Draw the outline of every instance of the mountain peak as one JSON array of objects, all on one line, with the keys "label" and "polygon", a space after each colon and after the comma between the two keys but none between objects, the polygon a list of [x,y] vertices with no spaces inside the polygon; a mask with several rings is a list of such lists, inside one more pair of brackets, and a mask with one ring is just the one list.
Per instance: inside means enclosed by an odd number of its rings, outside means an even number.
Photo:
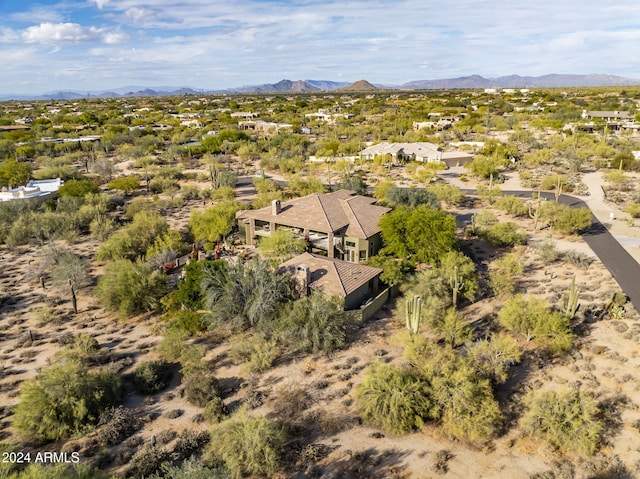
[{"label": "mountain peak", "polygon": [[337,91],[351,91],[355,92],[370,91],[376,91],[380,89],[372,84],[365,80],[359,80],[348,86],[343,87],[338,89]]}]

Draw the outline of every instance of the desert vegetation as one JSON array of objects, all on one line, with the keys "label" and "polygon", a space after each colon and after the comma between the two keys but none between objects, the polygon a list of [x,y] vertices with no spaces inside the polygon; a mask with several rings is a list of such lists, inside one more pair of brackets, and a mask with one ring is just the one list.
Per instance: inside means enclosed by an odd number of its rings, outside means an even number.
[{"label": "desert vegetation", "polygon": [[[628,212],[630,229],[637,214],[638,136],[587,126],[580,116],[583,109],[634,110],[640,93],[631,87],[626,91],[583,90],[502,93],[490,99],[482,92],[461,91],[271,96],[233,95],[207,98],[97,99],[60,103],[55,115],[46,103],[0,105],[0,125],[11,125],[27,112],[35,117],[29,129],[0,131],[0,187],[13,188],[33,179],[59,177],[65,181],[55,200],[0,202],[0,314],[1,322],[0,431],[3,451],[35,454],[50,450],[79,455],[79,464],[2,464],[2,474],[11,478],[62,477],[421,477],[425,474],[475,477],[631,477],[640,470],[637,367],[638,315],[626,296],[580,237],[592,226],[591,210],[564,205],[561,195],[586,193],[585,175],[600,174],[608,205]],[[279,264],[310,248],[308,240],[281,228],[254,246],[246,245],[235,216],[239,211],[341,188],[369,195],[392,210],[381,218],[381,248],[365,262],[382,270],[380,280],[390,299],[374,317],[363,322],[361,310],[345,311],[342,298],[318,291],[305,291]],[[363,144],[382,142],[431,142],[443,149],[468,148],[476,158],[464,168],[357,155]],[[258,111],[264,120],[292,124],[289,132],[241,130],[231,112]],[[449,128],[412,128],[430,112],[456,117]],[[330,124],[303,116],[320,108],[353,113]],[[199,115],[201,128],[181,125],[179,114]],[[94,142],[50,142],[86,134],[98,135]],[[515,179],[528,193],[517,196],[507,194]],[[75,126],[81,112],[91,119],[81,131]],[[534,111],[520,105],[550,105]]]}]

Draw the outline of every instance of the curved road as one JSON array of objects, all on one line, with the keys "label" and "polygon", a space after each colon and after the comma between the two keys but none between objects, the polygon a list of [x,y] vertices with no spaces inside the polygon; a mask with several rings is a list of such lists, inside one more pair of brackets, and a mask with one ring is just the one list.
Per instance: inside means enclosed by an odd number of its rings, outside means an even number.
[{"label": "curved road", "polygon": [[[640,264],[629,254],[592,213],[592,226],[581,233],[581,236],[612,275],[632,303],[636,310],[640,312]],[[562,203],[574,207],[588,207],[585,202],[575,197],[562,194],[558,200]],[[532,198],[533,191],[502,191],[503,194],[525,198]],[[541,196],[547,199],[555,200],[554,194],[542,192]],[[475,190],[461,190],[467,194],[476,194]]]}]

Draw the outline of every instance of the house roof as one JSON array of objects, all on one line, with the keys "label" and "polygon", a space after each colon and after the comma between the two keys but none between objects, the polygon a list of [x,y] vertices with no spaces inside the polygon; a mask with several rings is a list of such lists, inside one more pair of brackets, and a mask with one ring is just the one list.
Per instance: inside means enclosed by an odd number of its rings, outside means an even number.
[{"label": "house roof", "polygon": [[396,156],[399,154],[413,156],[417,158],[428,158],[445,160],[455,158],[472,158],[473,156],[468,153],[459,151],[452,151],[446,152],[439,150],[438,145],[426,142],[400,143],[392,143],[384,142],[379,144],[371,146],[361,151],[359,155],[367,156],[384,155],[389,154]]},{"label": "house roof", "polygon": [[309,287],[331,294],[345,297],[352,293],[372,279],[382,273],[382,269],[372,267],[317,255],[309,253],[303,253],[282,264],[280,268],[293,270],[300,265],[305,265],[309,268],[311,278],[309,283]]},{"label": "house roof", "polygon": [[237,214],[237,219],[253,218],[257,220],[272,222],[282,225],[306,229],[325,233],[336,232],[346,227],[346,235],[363,239],[367,239],[380,231],[378,223],[382,215],[386,214],[391,209],[375,205],[375,199],[369,197],[357,195],[351,190],[339,190],[328,194],[318,193],[282,202],[279,214],[274,215],[272,206],[259,209],[242,211]]}]

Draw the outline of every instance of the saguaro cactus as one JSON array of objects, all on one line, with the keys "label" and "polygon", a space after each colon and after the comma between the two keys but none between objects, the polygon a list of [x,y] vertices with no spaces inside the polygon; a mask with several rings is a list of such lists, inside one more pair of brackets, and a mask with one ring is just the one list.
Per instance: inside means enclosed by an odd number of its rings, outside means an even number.
[{"label": "saguaro cactus", "polygon": [[416,334],[419,330],[421,322],[421,315],[422,301],[420,296],[414,295],[412,299],[406,299],[406,309],[405,313],[406,317],[406,326],[411,334]]},{"label": "saguaro cactus", "polygon": [[563,301],[563,312],[566,317],[570,319],[574,318],[575,314],[579,308],[579,292],[575,284],[575,274],[572,278],[571,284],[568,297],[565,297]]},{"label": "saguaro cactus", "polygon": [[457,301],[458,293],[461,292],[464,287],[464,283],[460,279],[458,272],[458,266],[454,267],[453,275],[449,279],[449,284],[452,291],[452,304],[455,309],[457,306]]},{"label": "saguaro cactus", "polygon": [[73,283],[71,279],[68,280],[70,291],[71,297],[72,307],[74,314],[77,314],[78,310],[77,309],[77,301],[75,288]]},{"label": "saguaro cactus", "polygon": [[537,200],[536,204],[535,209],[529,207],[529,215],[533,220],[534,218],[534,231],[537,231],[538,226],[538,222],[541,216],[541,192],[539,187],[537,195]]}]

